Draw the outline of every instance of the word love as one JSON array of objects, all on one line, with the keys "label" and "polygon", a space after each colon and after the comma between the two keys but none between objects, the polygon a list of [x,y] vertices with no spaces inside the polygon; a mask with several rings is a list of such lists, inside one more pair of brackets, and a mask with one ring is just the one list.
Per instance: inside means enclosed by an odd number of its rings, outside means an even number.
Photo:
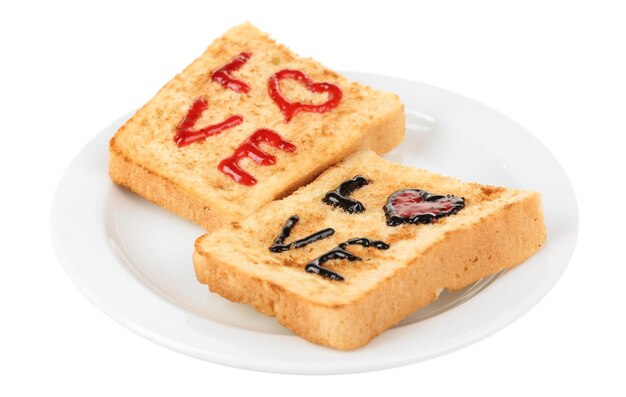
[{"label": "word love", "polygon": [[[334,84],[323,82],[315,82],[299,70],[281,70],[268,78],[268,93],[285,117],[285,123],[289,122],[298,112],[309,112],[324,113],[337,107],[342,97],[342,90]],[[262,128],[257,130],[236,149],[233,155],[220,161],[218,169],[238,183],[248,186],[256,185],[257,179],[242,169],[239,164],[244,158],[248,158],[257,164],[265,166],[275,164],[276,157],[262,150],[259,144],[264,143],[286,152],[295,152],[296,146],[282,138],[277,132],[267,128]],[[238,126],[244,121],[244,117],[240,115],[231,115],[221,122],[201,128],[196,128],[196,124],[208,107],[208,101],[203,96],[196,98],[185,116],[177,128],[174,141],[179,148],[198,142],[203,142],[209,137],[220,134],[226,130]],[[219,67],[211,72],[211,81],[218,83],[224,88],[242,94],[248,94],[251,90],[250,85],[243,81],[234,77],[233,73],[238,71],[245,66],[252,56],[251,52],[242,52],[227,63]],[[282,79],[291,79],[304,85],[306,89],[313,93],[328,93],[328,101],[317,105],[298,102],[290,102],[284,96],[279,85]]]},{"label": "word love", "polygon": [[[396,191],[389,196],[383,209],[387,219],[387,226],[395,227],[405,223],[414,224],[427,224],[437,222],[438,219],[456,214],[465,207],[465,199],[452,195],[433,195],[427,191],[419,189],[404,189]],[[335,281],[344,281],[344,276],[324,266],[327,262],[335,260],[361,261],[362,259],[346,249],[352,245],[359,245],[365,247],[372,247],[378,250],[386,250],[390,248],[389,244],[380,240],[372,240],[368,238],[360,237],[344,241],[329,251],[316,258],[305,266],[304,270]],[[326,193],[322,200],[325,204],[335,207],[339,207],[344,211],[351,214],[358,214],[367,210],[360,201],[347,197],[354,192],[372,182],[362,175],[358,175],[341,183],[337,188]],[[323,229],[290,243],[284,243],[299,220],[298,215],[291,215],[269,249],[272,253],[279,253],[293,249],[301,248],[331,236],[336,232],[331,228]]]}]

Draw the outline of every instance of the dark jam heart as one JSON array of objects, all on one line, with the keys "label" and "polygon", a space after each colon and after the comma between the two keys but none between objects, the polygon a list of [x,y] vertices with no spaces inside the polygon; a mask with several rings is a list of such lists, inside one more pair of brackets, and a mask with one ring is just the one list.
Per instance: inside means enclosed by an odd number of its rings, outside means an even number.
[{"label": "dark jam heart", "polygon": [[426,224],[434,222],[437,219],[455,214],[465,207],[465,198],[449,195],[433,195],[426,191],[418,189],[404,189],[395,192],[389,198],[384,208],[384,211],[387,218],[387,225],[392,226],[396,226],[403,223],[420,224]]}]

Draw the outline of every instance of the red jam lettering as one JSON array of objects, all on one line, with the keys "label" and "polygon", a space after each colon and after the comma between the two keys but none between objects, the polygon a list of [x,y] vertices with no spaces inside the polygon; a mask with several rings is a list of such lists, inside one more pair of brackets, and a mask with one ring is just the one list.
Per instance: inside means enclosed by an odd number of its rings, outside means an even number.
[{"label": "red jam lettering", "polygon": [[246,171],[239,167],[239,161],[247,157],[259,165],[274,165],[276,161],[276,157],[264,151],[259,147],[262,142],[286,152],[293,152],[297,147],[289,142],[284,140],[277,132],[269,129],[259,129],[252,134],[249,138],[236,149],[233,155],[221,161],[217,168],[238,183],[249,186],[256,184],[256,179]]},{"label": "red jam lettering", "polygon": [[[337,107],[342,99],[342,90],[336,85],[325,82],[318,83],[313,81],[302,72],[297,70],[281,70],[270,77],[268,81],[268,89],[270,97],[273,99],[285,117],[285,123],[288,123],[298,112],[308,112],[325,113]],[[317,105],[298,102],[289,102],[283,95],[280,88],[280,79],[293,79],[303,84],[310,91],[314,93],[328,93],[328,101]]]},{"label": "red jam lettering", "polygon": [[248,61],[252,54],[247,52],[243,52],[235,57],[228,63],[215,70],[211,74],[212,81],[219,83],[226,89],[230,89],[238,93],[249,93],[249,85],[239,80],[232,77],[231,73],[240,69]]},{"label": "red jam lettering", "polygon": [[193,103],[187,114],[177,128],[177,132],[174,138],[174,140],[178,147],[186,146],[192,143],[205,140],[207,137],[219,134],[225,130],[237,126],[243,122],[243,117],[240,115],[232,115],[222,122],[217,124],[208,126],[195,131],[194,127],[197,121],[208,107],[208,102],[202,97],[197,97]]}]

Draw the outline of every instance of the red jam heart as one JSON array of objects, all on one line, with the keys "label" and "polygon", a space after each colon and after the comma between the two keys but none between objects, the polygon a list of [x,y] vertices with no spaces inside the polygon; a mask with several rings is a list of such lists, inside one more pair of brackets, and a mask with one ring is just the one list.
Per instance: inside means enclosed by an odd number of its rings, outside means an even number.
[{"label": "red jam heart", "polygon": [[248,93],[250,87],[246,83],[232,77],[231,73],[239,69],[248,61],[252,54],[250,53],[242,52],[225,65],[215,70],[211,74],[212,81],[217,82],[225,88],[230,89],[238,93]]},{"label": "red jam heart", "polygon": [[217,124],[208,126],[195,131],[194,127],[197,121],[208,107],[208,103],[204,97],[196,98],[188,112],[177,128],[177,132],[174,138],[175,142],[179,148],[195,142],[205,140],[207,137],[219,134],[225,130],[237,126],[243,122],[243,117],[239,115],[232,115],[222,122]]},{"label": "red jam heart", "polygon": [[[298,112],[309,112],[324,113],[329,111],[338,106],[342,98],[342,91],[338,86],[327,82],[317,83],[308,78],[303,72],[296,70],[281,70],[270,77],[268,81],[268,88],[270,96],[278,106],[285,117],[285,123],[289,122]],[[302,83],[310,91],[317,94],[328,93],[329,99],[325,102],[317,105],[298,102],[291,102],[285,99],[280,88],[280,79],[292,79]]]},{"label": "red jam heart", "polygon": [[384,207],[384,211],[387,218],[387,225],[392,226],[396,226],[403,223],[420,224],[426,224],[436,222],[437,219],[455,214],[465,207],[465,198],[449,195],[433,195],[426,191],[418,189],[404,189],[395,192],[389,197],[387,203]]}]

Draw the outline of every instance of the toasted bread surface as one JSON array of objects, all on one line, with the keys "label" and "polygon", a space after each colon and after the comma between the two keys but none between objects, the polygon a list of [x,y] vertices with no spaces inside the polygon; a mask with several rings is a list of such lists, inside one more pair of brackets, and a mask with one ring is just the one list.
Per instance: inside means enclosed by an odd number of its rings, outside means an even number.
[{"label": "toasted bread surface", "polygon": [[[313,182],[283,199],[269,203],[252,216],[200,237],[195,243],[194,264],[198,280],[207,284],[211,290],[233,301],[250,304],[261,312],[276,317],[279,322],[295,333],[313,342],[340,349],[358,348],[417,309],[435,300],[443,289],[460,289],[486,276],[519,264],[535,252],[546,239],[539,193],[470,183],[389,162],[370,151],[362,151],[326,171]],[[383,208],[392,192],[407,188],[425,190],[436,195],[453,195],[465,198],[465,207],[456,214],[441,218],[430,224],[404,224],[392,227],[387,225]],[[361,257],[360,261],[332,260],[323,265],[344,277],[342,282],[304,271],[307,264],[344,241],[356,237],[385,241],[390,247],[385,250],[350,245],[347,250]],[[360,201],[366,209],[360,213],[350,213],[322,202],[325,194],[356,174],[366,177],[370,183],[351,193],[350,198]],[[325,228],[334,228],[334,235],[301,248],[273,254],[269,249],[287,219],[295,214],[300,218],[286,242],[298,239]]]},{"label": "toasted bread surface", "polygon": [[[144,106],[120,128],[110,142],[110,175],[115,182],[176,213],[209,229],[246,216],[272,200],[286,195],[314,178],[326,168],[360,149],[371,149],[383,154],[398,145],[403,139],[405,124],[403,106],[395,94],[381,92],[354,82],[310,59],[301,58],[250,24],[243,24],[230,30],[211,44],[203,54],[167,84]],[[284,69],[301,71],[314,82],[327,82],[338,86],[342,92],[342,98],[337,107],[324,113],[298,112],[289,122],[268,93],[268,78]],[[257,179],[256,186],[247,186],[237,183],[217,168],[220,161],[232,155],[235,149],[257,130],[263,128],[272,129],[297,147],[294,152],[285,152],[264,144],[261,149],[277,157],[272,166],[261,166],[246,158],[240,161],[239,165]],[[195,123],[197,129],[220,123],[234,115],[243,116],[242,123],[184,147],[178,147],[174,139],[177,129],[198,97],[204,98],[209,106]],[[211,79],[211,73],[229,62],[243,51],[251,54],[246,64],[230,74],[250,87],[247,93],[236,92]],[[324,94],[312,94],[302,83],[286,78],[279,84],[288,101],[318,104],[327,100]]]}]

